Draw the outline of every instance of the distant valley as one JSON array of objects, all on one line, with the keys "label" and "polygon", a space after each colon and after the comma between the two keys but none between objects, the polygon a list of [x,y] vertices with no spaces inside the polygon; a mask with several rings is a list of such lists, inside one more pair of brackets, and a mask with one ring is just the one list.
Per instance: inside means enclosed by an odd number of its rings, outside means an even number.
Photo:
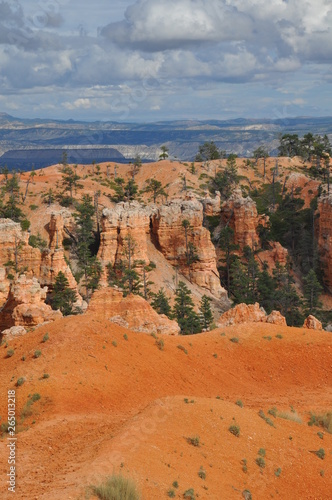
[{"label": "distant valley", "polygon": [[219,148],[227,153],[233,152],[242,157],[249,157],[255,149],[263,144],[271,156],[277,155],[278,139],[280,134],[289,133],[301,135],[310,132],[322,135],[327,134],[332,140],[332,117],[314,118],[301,117],[271,120],[245,119],[238,119],[221,121],[215,120],[200,121],[190,120],[149,123],[83,122],[16,118],[4,113],[0,113],[0,167],[6,165],[11,169],[29,170],[32,166],[39,168],[58,163],[61,158],[63,149],[67,148],[68,160],[72,163],[84,163],[114,161],[121,163],[130,161],[138,155],[144,160],[157,160],[161,151],[160,146],[167,145],[170,158],[192,161],[197,153],[199,145],[207,141],[214,141]]}]

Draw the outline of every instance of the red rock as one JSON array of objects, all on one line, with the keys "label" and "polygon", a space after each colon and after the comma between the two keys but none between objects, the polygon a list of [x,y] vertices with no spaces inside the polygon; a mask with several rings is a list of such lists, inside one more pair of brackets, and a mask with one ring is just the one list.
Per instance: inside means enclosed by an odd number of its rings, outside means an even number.
[{"label": "red rock", "polygon": [[258,303],[252,304],[247,305],[247,304],[242,303],[225,312],[220,318],[217,325],[221,327],[225,326],[229,326],[235,324],[250,322],[261,322],[266,320],[266,316],[265,312],[261,310]]},{"label": "red rock", "polygon": [[222,204],[222,209],[221,214],[224,225],[226,224],[234,230],[234,243],[239,245],[241,251],[246,246],[253,248],[260,248],[260,242],[258,232],[258,225],[266,226],[269,220],[267,216],[260,216],[257,212],[256,203],[249,197],[243,198],[241,188],[235,190],[231,197],[227,201]]},{"label": "red rock", "polygon": [[317,330],[322,330],[322,323],[316,318],[312,315],[309,315],[306,319],[303,326],[305,328]]},{"label": "red rock", "polygon": [[113,288],[103,288],[93,293],[89,304],[87,313],[91,313],[96,314],[100,317],[137,332],[152,333],[160,333],[170,335],[177,335],[180,329],[176,321],[171,320],[164,315],[160,315],[141,297],[137,295],[130,295],[124,298],[122,292]]},{"label": "red rock", "polygon": [[266,318],[266,322],[272,324],[283,326],[287,326],[286,320],[284,316],[282,316],[280,312],[275,310],[274,309]]}]

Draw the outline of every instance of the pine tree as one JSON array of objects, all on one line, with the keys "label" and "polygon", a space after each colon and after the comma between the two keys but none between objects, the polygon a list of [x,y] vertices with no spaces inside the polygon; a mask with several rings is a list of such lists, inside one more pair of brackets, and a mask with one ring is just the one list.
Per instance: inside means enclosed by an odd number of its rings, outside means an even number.
[{"label": "pine tree", "polygon": [[175,293],[176,294],[174,307],[173,310],[173,316],[177,321],[180,327],[181,334],[190,334],[197,333],[201,331],[199,316],[197,314],[194,310],[194,305],[191,297],[191,293],[187,286],[181,281],[180,281]]},{"label": "pine tree", "polygon": [[160,196],[166,196],[166,194],[161,182],[155,179],[150,179],[147,181],[147,185],[145,189],[145,192],[151,192],[152,194],[154,203],[156,203],[157,198]]},{"label": "pine tree", "polygon": [[73,314],[73,305],[77,299],[75,291],[69,287],[69,283],[67,279],[62,271],[60,271],[57,276],[55,282],[52,297],[51,304],[52,308],[56,310],[60,309],[60,310],[64,316],[68,315]]},{"label": "pine tree", "polygon": [[323,289],[317,278],[315,271],[312,268],[304,279],[303,278],[304,284],[304,296],[306,300],[306,304],[310,315],[314,310],[314,309],[320,306],[319,296]]},{"label": "pine tree", "polygon": [[199,309],[200,313],[200,318],[202,327],[204,330],[208,330],[213,321],[213,314],[211,308],[210,301],[211,303],[211,298],[206,295],[203,295],[201,300]]},{"label": "pine tree", "polygon": [[151,301],[151,305],[158,313],[159,314],[164,314],[168,317],[171,317],[171,307],[169,303],[169,300],[166,295],[163,288],[162,288],[155,294],[153,294],[153,300]]}]

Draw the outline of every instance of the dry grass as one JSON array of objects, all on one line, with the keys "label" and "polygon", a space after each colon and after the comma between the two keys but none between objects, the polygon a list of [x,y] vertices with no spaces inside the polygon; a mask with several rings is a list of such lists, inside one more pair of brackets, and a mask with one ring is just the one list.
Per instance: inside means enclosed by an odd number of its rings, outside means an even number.
[{"label": "dry grass", "polygon": [[279,412],[278,410],[277,415],[277,417],[292,421],[300,424],[302,423],[302,419],[298,413],[296,412],[287,411]]}]

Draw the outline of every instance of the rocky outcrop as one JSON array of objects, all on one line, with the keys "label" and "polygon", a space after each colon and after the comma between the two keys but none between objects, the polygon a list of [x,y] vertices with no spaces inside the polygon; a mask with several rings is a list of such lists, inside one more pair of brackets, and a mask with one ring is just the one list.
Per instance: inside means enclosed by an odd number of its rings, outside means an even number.
[{"label": "rocky outcrop", "polygon": [[224,313],[220,318],[218,322],[218,327],[223,327],[232,325],[236,324],[258,322],[265,322],[278,325],[287,326],[285,318],[277,311],[273,311],[267,316],[265,312],[258,303],[252,304],[247,305],[247,304],[242,303],[229,310]]},{"label": "rocky outcrop", "polygon": [[21,275],[11,285],[8,298],[0,313],[0,331],[16,326],[30,327],[35,326],[48,321],[54,321],[62,317],[61,311],[53,311],[50,306],[45,303],[47,292],[47,287],[42,288],[36,278],[29,279],[25,275]]},{"label": "rocky outcrop", "polygon": [[267,216],[260,216],[257,211],[256,204],[250,197],[243,198],[241,188],[235,190],[231,197],[227,201],[222,204],[221,213],[223,224],[223,226],[227,225],[233,229],[234,233],[234,244],[239,245],[240,251],[246,246],[252,248],[259,248],[260,244],[258,232],[258,227],[267,225],[269,220]]},{"label": "rocky outcrop", "polygon": [[[211,241],[209,231],[203,227],[203,208],[201,203],[195,199],[189,200],[173,200],[162,206],[152,215],[152,232],[156,245],[171,264],[180,268],[181,272],[190,278],[191,281],[202,287],[207,289],[214,295],[223,299],[227,295],[226,291],[221,287],[219,274],[216,265],[216,254],[215,249]],[[197,260],[190,265],[190,269],[187,263],[187,248],[191,244],[197,256]],[[187,231],[187,243],[183,223],[186,220],[190,223]]]},{"label": "rocky outcrop", "polygon": [[[161,206],[154,206],[144,207],[137,202],[120,203],[113,209],[103,209],[101,241],[98,256],[104,266],[109,263],[113,265],[120,260],[128,250],[128,236],[133,241],[132,258],[146,263],[150,261],[147,242],[152,241],[156,247],[172,265],[180,269],[181,273],[189,277],[192,282],[208,290],[218,298],[225,298],[227,294],[221,286],[216,264],[216,252],[210,238],[210,234],[203,226],[203,208],[201,203],[195,199],[175,200]],[[187,252],[189,243],[193,246],[197,255],[196,261],[188,267]],[[187,242],[184,228],[182,224],[185,219],[190,223],[187,232]]]},{"label": "rocky outcrop", "polygon": [[137,295],[131,295],[126,297],[118,290],[111,288],[104,288],[94,293],[90,301],[88,309],[88,313],[92,312],[99,317],[101,317],[133,331],[147,333],[158,333],[170,335],[177,335],[180,330],[177,322],[170,320],[164,315],[160,315],[141,297]]},{"label": "rocky outcrop", "polygon": [[304,322],[304,323],[303,327],[306,328],[316,330],[322,330],[322,324],[317,318],[312,315],[309,315]]},{"label": "rocky outcrop", "polygon": [[27,331],[24,327],[20,326],[14,326],[10,328],[2,331],[1,334],[2,339],[7,340],[11,340],[18,337],[25,335],[27,332]]},{"label": "rocky outcrop", "polygon": [[318,246],[320,258],[324,272],[324,283],[331,293],[332,291],[332,194],[320,197],[318,204],[319,217],[318,234]]},{"label": "rocky outcrop", "polygon": [[221,199],[220,192],[216,190],[215,194],[215,198],[211,198],[210,193],[206,193],[205,198],[200,201],[203,205],[204,211],[204,215],[208,217],[211,216],[216,216],[220,215],[221,209]]},{"label": "rocky outcrop", "polygon": [[[24,274],[29,278],[36,277],[42,286],[52,286],[58,273],[62,270],[69,282],[70,287],[76,291],[78,298],[78,305],[82,305],[83,301],[78,293],[77,284],[65,259],[64,250],[61,246],[63,238],[63,218],[60,214],[51,217],[51,221],[49,226],[53,228],[49,231],[50,237],[50,247],[42,251],[38,248],[34,248],[29,245],[29,233],[22,230],[20,225],[9,219],[0,219],[0,267],[9,262],[13,264],[7,270],[15,276],[15,270]],[[57,239],[59,247],[56,246]],[[0,291],[0,301],[1,299],[1,289]]]},{"label": "rocky outcrop", "polygon": [[259,253],[260,262],[267,262],[268,266],[270,270],[274,268],[277,263],[282,266],[286,266],[289,258],[288,250],[282,246],[279,242],[269,242],[270,248],[269,250],[265,250]]},{"label": "rocky outcrop", "polygon": [[114,209],[104,209],[102,219],[102,227],[100,247],[98,257],[104,265],[111,263],[112,266],[116,261],[121,259],[126,251],[126,238],[130,237],[134,241],[133,250],[134,259],[143,261],[149,263],[147,247],[147,240],[150,236],[150,218],[153,208],[149,207],[144,207],[135,201],[127,203],[122,202],[116,205]]}]

